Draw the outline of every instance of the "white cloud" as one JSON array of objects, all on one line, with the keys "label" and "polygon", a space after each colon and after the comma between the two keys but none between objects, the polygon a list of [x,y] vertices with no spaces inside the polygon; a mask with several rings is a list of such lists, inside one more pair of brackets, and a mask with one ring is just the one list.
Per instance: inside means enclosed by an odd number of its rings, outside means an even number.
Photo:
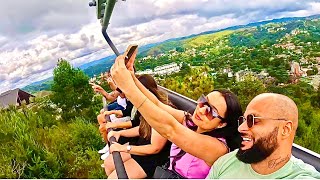
[{"label": "white cloud", "polygon": [[[58,58],[68,59],[73,65],[78,66],[84,63],[102,58],[112,54],[101,33],[100,23],[95,18],[95,9],[88,7],[87,0],[61,0],[49,1],[45,3],[41,0],[19,1],[14,0],[4,2],[0,9],[0,65],[0,92],[17,87],[22,87],[32,82],[52,76],[52,71],[56,64]],[[161,41],[171,38],[189,35],[205,31],[221,29],[226,27],[277,18],[296,16],[307,16],[320,13],[320,2],[307,0],[303,1],[293,0],[264,0],[254,1],[240,0],[236,1],[232,0],[149,0],[132,0],[124,2],[118,1],[115,8],[108,31],[110,36],[120,51],[124,51],[128,44],[135,44],[144,45]]]},{"label": "white cloud", "polygon": [[312,2],[310,3],[310,7],[309,9],[305,9],[291,12],[281,12],[277,14],[277,16],[275,15],[271,16],[271,18],[278,17],[276,18],[281,17],[302,17],[309,16],[313,15],[318,14],[320,13],[320,2]]}]

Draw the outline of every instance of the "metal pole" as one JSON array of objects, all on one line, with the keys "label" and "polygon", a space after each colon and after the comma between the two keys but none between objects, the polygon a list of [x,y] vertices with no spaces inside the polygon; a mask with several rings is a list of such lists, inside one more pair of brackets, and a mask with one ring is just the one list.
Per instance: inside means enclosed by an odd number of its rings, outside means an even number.
[{"label": "metal pole", "polygon": [[111,40],[106,31],[107,29],[107,27],[102,27],[102,33],[105,39],[113,51],[116,55],[117,56],[121,55],[120,54],[119,52]]},{"label": "metal pole", "polygon": [[[128,179],[128,176],[125,169],[124,164],[122,160],[120,152],[115,151],[113,152],[112,153],[112,154],[114,162],[115,168],[118,178],[119,179]],[[117,142],[115,137],[113,136],[108,139],[108,140],[111,145],[113,142]],[[110,117],[108,116],[110,115],[106,116],[106,120],[110,122]],[[108,134],[112,129],[113,128],[108,128],[110,129],[107,129]]]}]

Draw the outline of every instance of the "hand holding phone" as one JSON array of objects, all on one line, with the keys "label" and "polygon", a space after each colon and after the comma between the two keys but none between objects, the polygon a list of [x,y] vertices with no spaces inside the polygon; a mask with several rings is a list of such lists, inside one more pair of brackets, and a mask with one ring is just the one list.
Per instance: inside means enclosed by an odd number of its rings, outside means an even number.
[{"label": "hand holding phone", "polygon": [[134,69],[133,70],[134,61],[136,57],[137,53],[138,45],[129,45],[127,49],[124,54],[125,56],[125,62],[127,69],[133,71]]},{"label": "hand holding phone", "polygon": [[[128,70],[133,71],[134,71],[133,65],[134,67],[134,63],[135,57],[136,59],[138,45],[129,45],[124,54],[125,56],[125,64]],[[122,93],[122,91],[118,88],[115,90],[118,91],[120,93]]]}]

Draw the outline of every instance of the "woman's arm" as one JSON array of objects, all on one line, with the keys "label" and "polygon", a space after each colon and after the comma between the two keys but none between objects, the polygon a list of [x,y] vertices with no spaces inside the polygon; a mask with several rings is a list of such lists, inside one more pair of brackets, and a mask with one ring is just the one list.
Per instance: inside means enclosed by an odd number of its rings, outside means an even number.
[{"label": "woman's arm", "polygon": [[184,111],[179,110],[172,107],[163,103],[152,93],[146,88],[144,86],[136,77],[132,71],[132,77],[136,85],[143,94],[151,101],[156,105],[162,109],[166,111],[172,115],[178,122],[182,123],[184,119]]},{"label": "woman's arm", "polygon": [[104,115],[109,115],[114,114],[118,117],[123,117],[123,115],[122,110],[111,110],[109,111],[104,111]]},{"label": "woman's arm", "polygon": [[101,94],[109,101],[111,101],[111,102],[116,100],[120,93],[119,92],[114,90],[115,91],[113,91],[110,93],[104,92],[106,93]]},{"label": "woman's arm", "polygon": [[120,136],[127,137],[135,137],[139,136],[139,126],[137,126],[137,127],[125,130],[115,131],[111,131],[107,134],[106,138],[109,139],[110,139],[110,137],[114,136],[116,138],[117,142]]},{"label": "woman's arm", "polygon": [[108,83],[110,88],[112,88],[110,89],[114,91],[118,88],[117,87],[110,76],[109,78],[108,76],[107,81]]},{"label": "woman's arm", "polygon": [[107,100],[112,101],[113,101],[118,97],[119,93],[118,91],[114,91],[110,93],[107,93],[101,86],[91,83],[92,87],[95,92],[98,92],[104,96]]},{"label": "woman's arm", "polygon": [[212,165],[216,159],[228,152],[224,144],[215,138],[197,133],[189,129],[178,122],[176,120],[171,114],[164,110],[160,108],[146,97],[139,89],[135,84],[132,78],[130,78],[131,74],[126,68],[124,64],[123,56],[119,56],[116,61],[111,70],[113,79],[120,89],[125,93],[127,98],[137,107],[139,111],[151,127],[157,131],[161,135],[169,140],[174,143],[183,150],[199,158],[204,160],[208,165]]},{"label": "woman's arm", "polygon": [[132,122],[130,121],[126,121],[128,122],[107,122],[106,125],[106,129],[111,128],[131,128],[132,126]]},{"label": "woman's arm", "polygon": [[127,145],[113,144],[110,148],[110,152],[114,151],[127,152],[130,153],[131,154],[143,156],[154,154],[156,154],[160,152],[166,144],[167,140],[154,130],[152,128],[151,143],[152,144],[137,146],[131,145],[131,150],[128,152],[127,149]]}]

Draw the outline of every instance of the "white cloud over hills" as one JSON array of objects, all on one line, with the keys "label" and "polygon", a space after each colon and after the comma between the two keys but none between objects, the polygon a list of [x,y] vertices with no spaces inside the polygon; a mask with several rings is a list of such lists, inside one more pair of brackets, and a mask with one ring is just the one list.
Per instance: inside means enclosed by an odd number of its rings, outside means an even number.
[{"label": "white cloud over hills", "polygon": [[[23,87],[31,83],[51,76],[56,63],[59,58],[64,58],[70,61],[73,65],[77,66],[112,54],[101,33],[101,28],[96,16],[95,8],[89,8],[87,0],[57,0],[53,1],[33,0],[24,1],[13,0],[2,2],[0,10],[0,92],[19,87]],[[213,30],[260,21],[278,18],[306,16],[320,14],[320,0],[254,0],[241,0],[235,1],[229,0],[128,0],[124,2],[120,1],[116,4],[108,31],[119,50],[123,51],[128,44],[136,43],[142,45],[166,40],[172,38]]]}]

